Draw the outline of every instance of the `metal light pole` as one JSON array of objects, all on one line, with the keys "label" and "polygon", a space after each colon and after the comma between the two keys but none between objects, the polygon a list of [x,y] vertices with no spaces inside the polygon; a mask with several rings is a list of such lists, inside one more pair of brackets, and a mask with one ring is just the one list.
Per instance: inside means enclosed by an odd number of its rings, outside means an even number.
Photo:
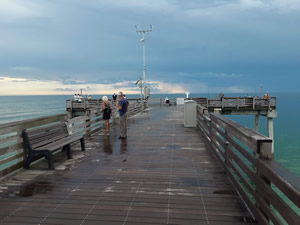
[{"label": "metal light pole", "polygon": [[146,97],[145,98],[146,94],[146,66],[146,55],[145,50],[146,52],[145,45],[145,33],[150,32],[152,32],[152,25],[150,25],[150,29],[146,30],[138,30],[138,28],[139,27],[135,26],[136,27],[136,31],[137,33],[141,33],[142,35],[142,39],[140,41],[142,42],[143,46],[143,77],[144,83],[143,81],[144,91],[144,100]]},{"label": "metal light pole", "polygon": [[140,91],[141,92],[140,95],[141,100],[143,96],[142,90],[142,86],[143,84],[141,76],[139,79],[135,84],[135,85],[139,85]]}]

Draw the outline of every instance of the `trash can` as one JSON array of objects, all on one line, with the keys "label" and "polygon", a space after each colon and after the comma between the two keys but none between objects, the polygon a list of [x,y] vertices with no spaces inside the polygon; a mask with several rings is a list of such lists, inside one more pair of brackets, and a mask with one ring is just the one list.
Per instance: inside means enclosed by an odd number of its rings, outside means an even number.
[{"label": "trash can", "polygon": [[195,127],[197,126],[196,111],[196,102],[192,100],[186,100],[184,103],[184,126],[187,127]]}]

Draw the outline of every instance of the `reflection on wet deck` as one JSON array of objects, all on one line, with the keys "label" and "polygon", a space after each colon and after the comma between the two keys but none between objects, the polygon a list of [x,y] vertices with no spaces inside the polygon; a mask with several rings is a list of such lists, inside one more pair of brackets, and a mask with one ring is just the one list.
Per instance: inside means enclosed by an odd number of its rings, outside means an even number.
[{"label": "reflection on wet deck", "polygon": [[73,146],[74,152],[74,159],[70,161],[56,157],[56,171],[48,171],[46,163],[42,162],[36,165],[30,170],[20,172],[0,185],[0,223],[9,225],[16,224],[68,224],[103,225],[172,224],[185,224],[190,225],[197,224],[251,224],[249,216],[242,207],[239,199],[216,160],[210,153],[200,133],[194,128],[183,128],[183,109],[179,107],[157,107],[153,106],[150,110],[129,119],[128,136],[126,140],[118,140],[118,129],[114,126],[110,136],[99,133],[86,140],[87,153],[82,153],[79,146]]}]

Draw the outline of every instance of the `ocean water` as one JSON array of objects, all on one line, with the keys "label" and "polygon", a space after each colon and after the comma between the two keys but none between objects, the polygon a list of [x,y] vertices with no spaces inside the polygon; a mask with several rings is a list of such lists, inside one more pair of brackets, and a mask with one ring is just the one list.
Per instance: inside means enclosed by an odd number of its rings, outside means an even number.
[{"label": "ocean water", "polygon": [[[300,105],[300,93],[273,93],[272,96],[277,96],[277,106],[278,116],[274,121],[275,158],[278,162],[290,170],[297,175],[300,176]],[[58,95],[60,96],[0,96],[0,124],[44,116],[65,113],[66,104],[66,100],[72,98],[71,96]],[[230,118],[252,129],[254,126],[254,116],[230,116]],[[150,98],[163,98],[167,97],[171,99],[178,97],[185,97],[185,94],[153,94]],[[267,123],[266,118],[261,117],[260,122],[260,132],[265,135],[267,134]],[[191,97],[213,97],[217,95],[211,93],[209,94],[191,94]],[[245,96],[245,94],[226,94],[226,96]],[[127,98],[138,98],[140,95],[127,95]],[[101,98],[102,96],[98,95],[93,96],[93,98]]]}]

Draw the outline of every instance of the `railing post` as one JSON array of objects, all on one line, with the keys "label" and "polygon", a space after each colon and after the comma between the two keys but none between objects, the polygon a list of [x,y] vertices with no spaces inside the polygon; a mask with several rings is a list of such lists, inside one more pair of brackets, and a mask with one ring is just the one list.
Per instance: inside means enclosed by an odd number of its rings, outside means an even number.
[{"label": "railing post", "polygon": [[223,97],[221,99],[221,108],[223,109],[225,106],[225,101]]},{"label": "railing post", "polygon": [[[268,117],[267,119],[268,123],[268,137],[273,139],[274,139],[274,132],[273,119],[272,117]],[[274,149],[274,143],[272,140],[272,148],[271,149],[273,155]]]},{"label": "railing post", "polygon": [[[256,198],[255,196],[256,200],[255,206],[256,214],[255,216],[259,224],[268,224],[270,223],[270,219],[268,217],[261,208],[260,203],[260,201],[264,201],[267,206],[268,204],[268,210],[272,210],[270,206],[270,202],[269,202],[262,196],[260,194],[258,190],[262,188],[258,181],[259,180],[265,183],[266,185],[271,186],[271,183],[269,179],[261,173],[259,167],[256,167],[256,174],[257,178],[255,182],[256,190],[255,188]],[[273,141],[259,141],[258,139],[257,150],[257,158],[262,159],[268,160],[272,160],[273,158],[273,154],[272,145]]]},{"label": "railing post", "polygon": [[209,121],[207,121],[207,125],[208,129],[209,137],[210,142],[212,142],[212,127],[211,122],[212,124],[211,120]]},{"label": "railing post", "polygon": [[[229,151],[231,147],[229,142],[227,141],[224,143],[226,144],[225,153],[225,162],[226,168],[225,172],[228,170],[226,169],[230,169],[231,168],[230,163],[231,158],[230,157]],[[227,130],[225,130],[225,134],[228,135],[229,135]]]},{"label": "railing post", "polygon": [[273,121],[275,120],[273,119],[277,117],[277,113],[276,109],[272,110],[274,109],[269,108],[267,115],[267,119],[268,133],[268,137],[272,139],[273,140],[272,143],[272,154],[274,154],[274,128]]},{"label": "railing post", "polygon": [[[255,216],[259,223],[262,224],[269,224],[270,219],[268,217],[261,208],[260,205],[260,201],[264,201],[269,207],[268,211],[269,210],[272,210],[270,206],[270,203],[260,195],[258,189],[262,188],[258,181],[259,180],[270,186],[271,186],[271,183],[268,178],[261,173],[259,167],[256,167],[256,174],[257,178],[255,182],[256,190],[255,188],[256,198],[255,196],[256,200],[255,206],[256,214]],[[267,160],[272,160],[273,158],[273,151],[272,147],[273,141],[262,141],[258,140],[257,147],[257,158]]]},{"label": "railing post", "polygon": [[259,132],[259,121],[260,115],[255,115],[255,117],[254,130],[257,132]]},{"label": "railing post", "polygon": [[274,158],[273,151],[272,152],[272,147],[273,141],[271,140],[266,141],[262,141],[258,140],[257,147],[257,152],[258,156],[257,158],[270,160]]},{"label": "railing post", "polygon": [[87,116],[85,120],[85,127],[84,125],[85,129],[84,128],[85,131],[87,136],[90,136],[91,134],[91,123],[90,125],[91,117],[89,116]]},{"label": "railing post", "polygon": [[[24,150],[24,148],[23,144],[24,146],[23,140],[22,133],[24,129],[23,125],[22,127],[21,125],[17,131],[17,143],[20,143],[18,142],[22,143],[22,147]],[[27,159],[26,158],[26,154],[23,154],[23,160]]]}]

